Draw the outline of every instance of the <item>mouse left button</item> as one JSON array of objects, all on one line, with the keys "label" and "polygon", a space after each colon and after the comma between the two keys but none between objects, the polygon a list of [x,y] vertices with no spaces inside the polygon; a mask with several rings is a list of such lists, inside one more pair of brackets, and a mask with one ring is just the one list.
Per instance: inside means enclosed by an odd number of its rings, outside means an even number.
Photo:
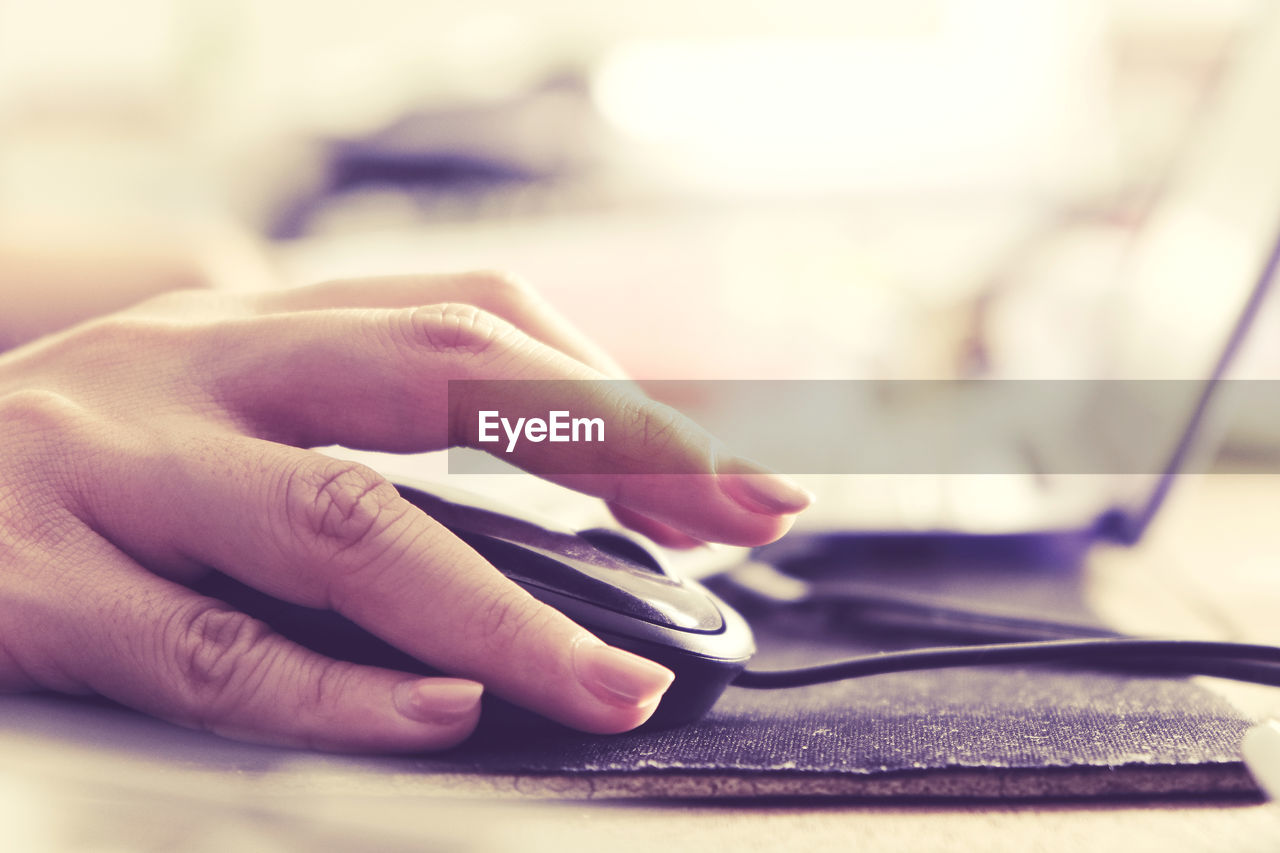
[{"label": "mouse left button", "polygon": [[577,533],[579,537],[605,553],[633,564],[637,567],[665,577],[672,577],[672,573],[667,568],[653,553],[649,548],[624,531],[604,527],[582,530]]}]

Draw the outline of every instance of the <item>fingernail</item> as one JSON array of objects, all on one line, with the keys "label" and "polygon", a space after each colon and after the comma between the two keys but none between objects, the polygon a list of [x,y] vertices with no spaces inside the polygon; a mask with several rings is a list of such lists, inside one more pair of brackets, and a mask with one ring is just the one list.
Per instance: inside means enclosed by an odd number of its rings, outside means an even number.
[{"label": "fingernail", "polygon": [[813,503],[814,495],[791,480],[752,461],[738,457],[724,457],[716,459],[717,480],[722,491],[740,506],[751,512],[774,515],[799,513]]},{"label": "fingernail", "polygon": [[626,707],[643,707],[654,704],[663,695],[674,680],[674,674],[663,666],[641,657],[603,643],[596,638],[583,635],[573,648],[573,665],[580,682],[599,699],[610,704]]},{"label": "fingernail", "polygon": [[463,679],[432,678],[400,682],[393,689],[393,701],[398,711],[404,716],[417,722],[432,723],[452,723],[469,716],[474,712],[483,692],[483,686],[479,683]]}]

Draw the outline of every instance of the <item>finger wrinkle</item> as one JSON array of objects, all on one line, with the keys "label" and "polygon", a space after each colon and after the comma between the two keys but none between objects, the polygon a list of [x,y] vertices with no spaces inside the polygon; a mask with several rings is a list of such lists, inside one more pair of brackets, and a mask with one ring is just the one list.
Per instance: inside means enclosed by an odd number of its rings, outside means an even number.
[{"label": "finger wrinkle", "polygon": [[491,313],[476,306],[463,303],[442,303],[411,310],[409,320],[414,342],[424,343],[433,350],[443,353],[457,353],[481,358],[507,341],[514,327]]},{"label": "finger wrinkle", "polygon": [[349,551],[345,555],[348,560],[359,557],[358,562],[337,566],[329,572],[324,593],[325,606],[353,618],[370,608],[357,606],[358,602],[370,600],[384,602],[412,595],[413,589],[402,584],[389,588],[382,578],[389,574],[405,580],[426,582],[424,578],[415,574],[413,568],[402,565],[391,556],[402,557],[422,552],[421,542],[428,535],[429,529],[410,522],[410,515],[419,511],[404,501],[404,512],[387,522],[382,534],[374,538],[373,543],[359,554]]},{"label": "finger wrinkle", "polygon": [[187,694],[187,710],[202,728],[210,730],[213,721],[247,700],[255,683],[261,683],[261,672],[267,659],[260,647],[272,633],[264,623],[217,603],[205,601],[195,607],[178,611],[168,619],[167,630],[169,643],[164,646],[172,651],[172,665],[177,668],[181,683]]},{"label": "finger wrinkle", "polygon": [[367,542],[373,537],[385,512],[400,499],[398,493],[385,479],[364,465],[317,456],[319,463],[290,469],[286,477],[284,523],[290,527],[290,535],[282,537],[287,541],[303,531],[312,535],[312,544],[320,544],[322,558],[328,559]]}]

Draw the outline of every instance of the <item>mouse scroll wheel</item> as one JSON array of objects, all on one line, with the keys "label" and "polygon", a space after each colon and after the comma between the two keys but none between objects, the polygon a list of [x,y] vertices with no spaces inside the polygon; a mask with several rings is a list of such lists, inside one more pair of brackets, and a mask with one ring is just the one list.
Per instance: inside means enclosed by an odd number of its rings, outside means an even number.
[{"label": "mouse scroll wheel", "polygon": [[670,573],[652,553],[647,546],[627,532],[608,528],[593,528],[577,532],[578,536],[591,544],[601,551],[632,564],[639,568],[670,578]]}]

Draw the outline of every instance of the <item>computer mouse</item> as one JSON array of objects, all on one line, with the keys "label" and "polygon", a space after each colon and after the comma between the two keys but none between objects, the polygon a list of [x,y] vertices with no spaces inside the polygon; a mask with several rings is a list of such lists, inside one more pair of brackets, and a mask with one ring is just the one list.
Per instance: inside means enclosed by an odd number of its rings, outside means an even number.
[{"label": "computer mouse", "polygon": [[660,549],[642,536],[621,529],[601,528],[576,531],[467,492],[399,481],[395,483],[402,496],[453,532],[516,584],[608,643],[660,663],[670,669],[676,677],[646,727],[669,727],[691,722],[706,714],[756,651],[752,633],[745,619],[701,584],[674,576],[660,555]]}]

